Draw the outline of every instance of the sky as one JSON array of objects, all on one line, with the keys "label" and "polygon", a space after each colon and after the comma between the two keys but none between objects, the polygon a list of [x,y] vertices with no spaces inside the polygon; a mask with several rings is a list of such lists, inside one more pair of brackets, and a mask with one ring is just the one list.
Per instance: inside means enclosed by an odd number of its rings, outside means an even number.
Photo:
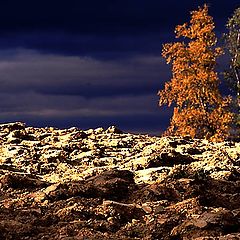
[{"label": "sky", "polygon": [[[74,126],[84,129],[100,127],[107,128],[113,124],[125,132],[142,133],[158,135],[167,128],[172,112],[171,108],[158,106],[159,98],[156,93],[163,88],[165,82],[171,80],[171,68],[161,56],[162,44],[175,41],[174,34],[174,26],[190,21],[190,12],[205,3],[209,5],[209,14],[213,16],[216,27],[215,31],[219,37],[225,30],[226,22],[236,8],[240,7],[239,0],[211,0],[207,1],[175,0],[162,1],[158,0],[90,0],[86,1],[78,0],[25,1],[3,0],[0,4],[0,123],[22,121],[31,126],[41,127],[52,126],[60,128],[66,128]],[[224,60],[219,60],[219,68],[224,68]]]}]

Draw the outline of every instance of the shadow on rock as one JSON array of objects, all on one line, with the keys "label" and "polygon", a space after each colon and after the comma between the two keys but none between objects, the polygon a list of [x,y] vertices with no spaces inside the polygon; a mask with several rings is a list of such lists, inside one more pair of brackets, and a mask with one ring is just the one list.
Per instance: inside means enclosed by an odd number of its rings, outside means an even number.
[{"label": "shadow on rock", "polygon": [[111,170],[102,173],[99,175],[95,176],[83,181],[66,183],[60,184],[55,184],[51,187],[50,185],[51,190],[48,194],[48,199],[55,201],[61,199],[66,199],[75,196],[89,198],[94,198],[98,197],[113,200],[121,200],[128,197],[129,190],[134,187],[134,177],[133,173],[127,170]]}]

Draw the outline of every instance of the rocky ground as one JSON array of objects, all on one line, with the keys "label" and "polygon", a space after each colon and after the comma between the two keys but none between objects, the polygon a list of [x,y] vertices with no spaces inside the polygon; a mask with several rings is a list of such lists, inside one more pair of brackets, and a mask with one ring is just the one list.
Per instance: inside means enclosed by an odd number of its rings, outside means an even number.
[{"label": "rocky ground", "polygon": [[179,240],[183,239],[210,240],[216,239],[223,240],[240,239],[240,143],[234,142],[212,143],[204,140],[168,137],[154,137],[124,133],[114,127],[105,130],[101,128],[84,131],[76,128],[64,129],[28,127],[21,123],[0,124],[0,239],[83,239],[87,240],[94,239],[130,239],[143,239],[147,240],[164,239]]}]

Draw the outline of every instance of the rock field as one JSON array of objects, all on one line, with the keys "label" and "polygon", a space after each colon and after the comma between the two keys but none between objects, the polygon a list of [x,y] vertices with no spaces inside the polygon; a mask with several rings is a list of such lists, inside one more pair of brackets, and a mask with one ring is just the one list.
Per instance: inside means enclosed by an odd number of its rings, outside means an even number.
[{"label": "rock field", "polygon": [[68,240],[75,239],[90,240],[97,239],[128,240],[132,239],[155,240],[186,240],[190,239],[201,240],[231,240],[240,239],[240,142],[233,142],[212,143],[205,140],[171,137],[155,137],[125,133],[114,127],[91,129],[84,131],[78,128],[60,129],[50,127],[46,128],[27,127],[24,123],[17,122],[0,125],[0,239],[59,239]]}]

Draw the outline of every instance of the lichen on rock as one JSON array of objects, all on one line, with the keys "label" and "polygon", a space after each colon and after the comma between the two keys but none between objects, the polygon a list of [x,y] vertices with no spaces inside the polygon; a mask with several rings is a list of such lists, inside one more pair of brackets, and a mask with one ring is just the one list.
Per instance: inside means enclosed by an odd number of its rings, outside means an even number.
[{"label": "lichen on rock", "polygon": [[68,129],[28,127],[23,123],[0,124],[0,239],[129,239],[199,239],[240,239],[240,142],[229,142],[213,143],[205,140],[174,137],[154,137],[146,135],[125,133],[113,126],[106,129],[101,128],[84,130],[73,127]]}]

